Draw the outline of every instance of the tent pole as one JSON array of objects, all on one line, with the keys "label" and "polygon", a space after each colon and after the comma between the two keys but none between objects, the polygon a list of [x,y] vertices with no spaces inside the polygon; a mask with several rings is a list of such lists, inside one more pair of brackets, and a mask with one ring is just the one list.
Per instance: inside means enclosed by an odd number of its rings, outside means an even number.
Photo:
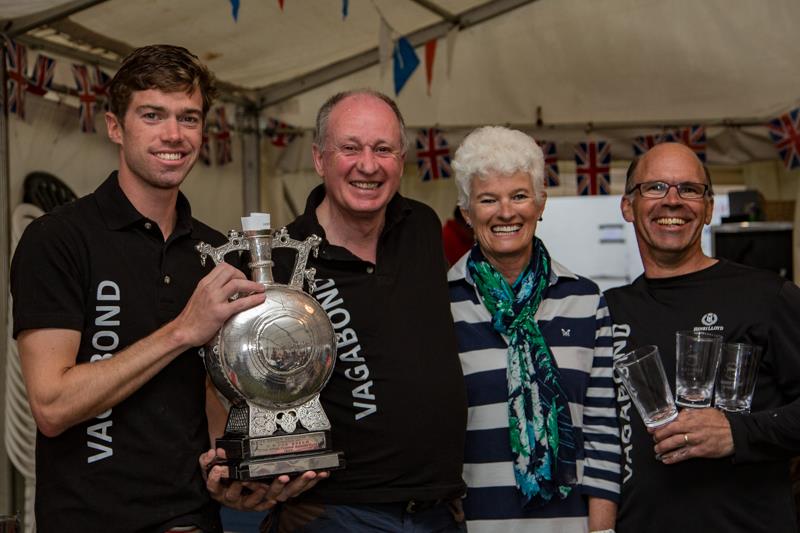
[{"label": "tent pole", "polygon": [[38,13],[3,21],[1,31],[10,37],[14,37],[36,28],[65,18],[71,15],[87,9],[95,5],[106,2],[108,0],[74,0],[65,4],[54,7]]},{"label": "tent pole", "polygon": [[[7,76],[4,44],[0,44],[0,100],[0,237],[0,302],[0,322],[3,326],[3,339],[0,343],[0,396],[3,414],[5,413],[6,399],[6,380],[7,338],[9,314],[8,310],[9,294],[10,236],[11,219],[9,145],[9,132],[7,82]],[[10,514],[13,494],[12,485],[11,464],[4,444],[0,449],[0,499],[0,514]],[[5,416],[0,416],[0,433],[5,444]]]},{"label": "tent pole", "polygon": [[242,153],[242,174],[243,214],[260,211],[260,147],[261,141],[259,123],[259,111],[254,105],[244,106],[236,106],[237,128],[240,133]]}]

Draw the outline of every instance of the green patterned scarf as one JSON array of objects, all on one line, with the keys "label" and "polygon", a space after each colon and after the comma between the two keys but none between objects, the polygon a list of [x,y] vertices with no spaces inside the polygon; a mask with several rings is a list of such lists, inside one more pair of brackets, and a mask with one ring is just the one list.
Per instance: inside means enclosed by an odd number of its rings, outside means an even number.
[{"label": "green patterned scarf", "polygon": [[559,369],[534,317],[549,283],[551,268],[549,255],[540,239],[535,237],[531,262],[511,288],[504,277],[485,259],[477,244],[472,249],[467,266],[484,304],[492,316],[492,324],[495,330],[508,338],[508,358],[507,371],[509,428],[516,484],[528,505],[539,506],[546,504],[556,493],[563,500],[576,482],[576,451],[573,429],[567,397],[562,387]]}]

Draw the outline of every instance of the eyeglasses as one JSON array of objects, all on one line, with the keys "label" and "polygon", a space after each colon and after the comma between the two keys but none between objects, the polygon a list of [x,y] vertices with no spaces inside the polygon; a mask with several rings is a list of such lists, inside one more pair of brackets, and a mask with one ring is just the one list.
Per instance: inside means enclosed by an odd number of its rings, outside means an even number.
[{"label": "eyeglasses", "polygon": [[626,194],[631,194],[638,189],[642,197],[657,199],[664,198],[673,187],[677,190],[679,197],[683,199],[699,199],[704,198],[709,188],[708,184],[693,182],[684,182],[676,184],[671,184],[661,181],[653,181],[649,182],[638,183],[628,190]]}]

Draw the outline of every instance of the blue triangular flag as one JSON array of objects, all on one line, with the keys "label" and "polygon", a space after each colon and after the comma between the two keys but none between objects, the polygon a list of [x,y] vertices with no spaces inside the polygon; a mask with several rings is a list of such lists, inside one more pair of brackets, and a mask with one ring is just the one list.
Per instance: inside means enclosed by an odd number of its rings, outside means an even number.
[{"label": "blue triangular flag", "polygon": [[238,20],[238,14],[240,2],[239,0],[230,0],[230,1],[232,8],[232,15],[236,23]]},{"label": "blue triangular flag", "polygon": [[405,37],[401,37],[397,42],[394,48],[393,54],[394,68],[394,78],[395,94],[398,95],[408,80],[419,65],[420,62],[413,47]]},{"label": "blue triangular flag", "polygon": [[342,0],[342,16],[343,20],[347,18],[349,5],[348,4],[348,0]]}]

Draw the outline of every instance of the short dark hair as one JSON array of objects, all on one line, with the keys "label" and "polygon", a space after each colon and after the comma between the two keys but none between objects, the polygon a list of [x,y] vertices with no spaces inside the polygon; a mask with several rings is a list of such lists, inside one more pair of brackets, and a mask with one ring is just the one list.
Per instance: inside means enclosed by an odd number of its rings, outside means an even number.
[{"label": "short dark hair", "polygon": [[348,97],[362,95],[371,96],[380,100],[387,104],[391,109],[397,118],[400,130],[402,149],[404,154],[408,148],[408,141],[405,129],[405,123],[399,108],[394,100],[388,96],[376,90],[363,88],[345,91],[335,94],[323,103],[317,114],[313,141],[316,146],[322,149],[327,133],[328,124],[330,115],[334,107],[340,102]]},{"label": "short dark hair", "polygon": [[[635,173],[639,163],[646,153],[642,155],[634,157],[629,166],[626,173],[626,180],[624,192],[625,195],[629,195],[633,192]],[[714,195],[712,182],[710,172],[706,165],[698,158],[697,159],[703,169],[708,185],[708,194],[710,197]]]},{"label": "short dark hair", "polygon": [[182,92],[191,93],[199,89],[203,103],[203,117],[207,114],[217,94],[214,77],[207,67],[200,62],[199,58],[184,48],[178,46],[161,44],[141,47],[136,49],[124,58],[122,65],[109,84],[109,109],[122,122],[129,105],[133,92],[155,89],[165,92]]}]

